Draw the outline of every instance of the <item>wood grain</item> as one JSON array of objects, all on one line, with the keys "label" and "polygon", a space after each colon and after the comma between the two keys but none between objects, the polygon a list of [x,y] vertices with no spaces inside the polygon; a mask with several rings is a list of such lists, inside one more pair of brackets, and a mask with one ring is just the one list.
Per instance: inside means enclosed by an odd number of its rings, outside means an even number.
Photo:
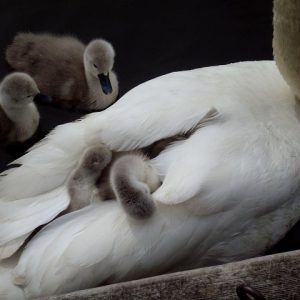
[{"label": "wood grain", "polygon": [[290,252],[261,257],[223,265],[163,275],[134,281],[110,285],[88,290],[79,291],[64,295],[41,298],[44,300],[76,300],[80,299],[95,300],[108,300],[167,299],[177,300],[188,299],[207,300],[218,299],[227,300],[238,299],[236,295],[236,287],[241,284],[247,284],[261,292],[268,300],[272,299],[281,300],[293,300],[300,299],[300,250]]}]

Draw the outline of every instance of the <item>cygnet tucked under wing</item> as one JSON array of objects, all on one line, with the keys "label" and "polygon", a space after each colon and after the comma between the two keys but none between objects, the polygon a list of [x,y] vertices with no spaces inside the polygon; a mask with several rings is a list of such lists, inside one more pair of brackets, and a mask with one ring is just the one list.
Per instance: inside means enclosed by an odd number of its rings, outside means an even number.
[{"label": "cygnet tucked under wing", "polygon": [[[79,161],[77,166],[70,176],[67,183],[68,191],[70,198],[70,205],[67,211],[72,211],[77,210],[89,204],[93,201],[108,200],[113,199],[117,197],[122,203],[127,202],[128,195],[121,196],[118,192],[122,190],[121,185],[125,188],[127,194],[131,190],[135,195],[139,195],[139,198],[148,197],[143,193],[145,188],[140,189],[137,185],[144,184],[146,189],[148,188],[151,193],[156,190],[160,183],[158,175],[154,171],[152,167],[148,165],[149,158],[155,157],[169,146],[176,142],[186,140],[200,128],[204,126],[210,121],[214,120],[218,115],[217,109],[212,109],[192,128],[186,132],[160,140],[145,148],[138,150],[119,152],[112,152],[105,144],[100,144],[87,148]],[[120,187],[113,189],[112,185]],[[146,205],[152,201],[145,201]],[[138,203],[143,203],[142,198]]]},{"label": "cygnet tucked under wing", "polygon": [[110,179],[112,187],[116,197],[123,207],[126,213],[133,218],[142,219],[148,218],[152,216],[155,210],[155,205],[151,195],[160,185],[160,181],[158,175],[150,164],[149,159],[144,156],[133,154],[129,154],[123,156],[114,162],[111,172]]}]

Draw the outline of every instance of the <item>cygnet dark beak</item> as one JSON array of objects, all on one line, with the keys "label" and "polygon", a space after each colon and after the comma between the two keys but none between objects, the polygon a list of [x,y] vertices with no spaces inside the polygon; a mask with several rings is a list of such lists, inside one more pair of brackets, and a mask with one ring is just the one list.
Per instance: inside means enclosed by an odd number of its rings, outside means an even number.
[{"label": "cygnet dark beak", "polygon": [[106,75],[103,73],[99,74],[98,75],[98,76],[101,86],[103,93],[107,95],[107,94],[111,94],[112,92],[112,87],[109,77],[109,73]]},{"label": "cygnet dark beak", "polygon": [[53,98],[50,96],[44,95],[40,93],[36,95],[33,100],[34,102],[42,104],[51,104],[53,102]]}]

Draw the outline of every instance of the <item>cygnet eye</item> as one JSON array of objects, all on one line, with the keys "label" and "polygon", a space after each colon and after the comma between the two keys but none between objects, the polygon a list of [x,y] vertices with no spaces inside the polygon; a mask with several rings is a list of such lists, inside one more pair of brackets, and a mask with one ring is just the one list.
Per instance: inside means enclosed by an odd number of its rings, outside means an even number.
[{"label": "cygnet eye", "polygon": [[29,98],[32,97],[30,96],[32,95],[29,95],[25,97]]},{"label": "cygnet eye", "polygon": [[98,68],[96,64],[94,64],[92,65],[96,68]]}]

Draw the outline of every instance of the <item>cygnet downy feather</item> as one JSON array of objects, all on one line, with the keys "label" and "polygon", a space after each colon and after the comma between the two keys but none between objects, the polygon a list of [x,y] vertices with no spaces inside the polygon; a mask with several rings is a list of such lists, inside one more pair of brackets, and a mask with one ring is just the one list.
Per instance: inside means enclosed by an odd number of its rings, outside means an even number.
[{"label": "cygnet downy feather", "polygon": [[31,77],[24,73],[16,72],[6,76],[0,84],[0,141],[3,143],[18,142],[22,142],[30,138],[34,134],[38,127],[40,118],[39,113],[33,101],[35,97],[40,93],[37,85]]}]

